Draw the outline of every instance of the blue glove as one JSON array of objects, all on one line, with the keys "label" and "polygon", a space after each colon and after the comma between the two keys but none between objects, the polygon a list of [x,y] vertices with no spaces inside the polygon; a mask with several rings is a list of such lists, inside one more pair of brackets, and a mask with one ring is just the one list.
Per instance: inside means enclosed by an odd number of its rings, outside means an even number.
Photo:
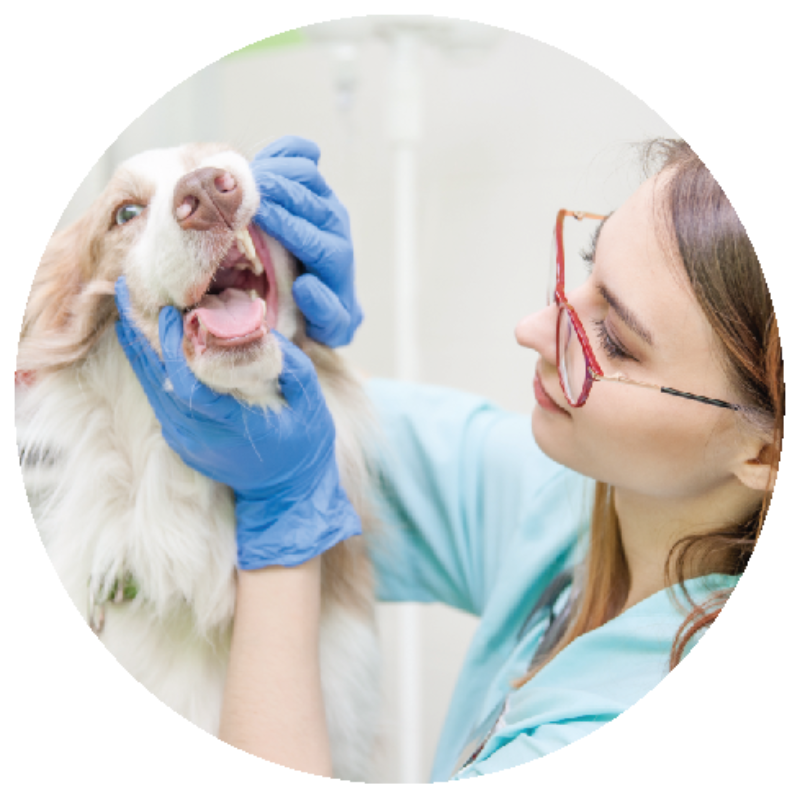
[{"label": "blue glove", "polygon": [[335,428],[311,362],[304,353],[275,331],[283,353],[285,365],[278,381],[288,406],[277,413],[245,404],[228,395],[218,393],[198,381],[188,367],[182,352],[183,322],[179,312],[169,305],[160,311],[159,336],[164,359],[163,363],[131,319],[129,294],[123,277],[114,286],[120,318],[116,325],[118,338],[162,427],[163,436],[172,449],[193,469],[234,489],[239,568],[249,571],[269,565],[293,566],[308,560],[346,538],[361,532],[360,521],[341,486],[334,452]]},{"label": "blue glove", "polygon": [[293,253],[308,271],[298,277],[293,286],[294,299],[306,319],[307,335],[331,348],[349,344],[363,319],[363,312],[355,296],[353,249],[348,212],[328,186],[316,167],[321,153],[316,144],[300,137],[286,136],[267,146],[257,154],[251,166],[261,197],[261,203],[254,217],[256,223]]}]

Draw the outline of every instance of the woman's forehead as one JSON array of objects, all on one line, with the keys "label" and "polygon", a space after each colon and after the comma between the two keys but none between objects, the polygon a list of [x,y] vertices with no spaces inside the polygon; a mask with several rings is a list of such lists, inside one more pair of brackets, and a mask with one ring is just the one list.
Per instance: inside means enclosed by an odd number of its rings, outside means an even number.
[{"label": "woman's forehead", "polygon": [[633,252],[644,262],[650,263],[667,260],[668,256],[666,250],[670,240],[668,227],[663,211],[662,199],[664,188],[664,181],[656,181],[657,175],[646,181],[617,209],[606,220],[599,237],[598,247],[602,248],[612,246]]}]

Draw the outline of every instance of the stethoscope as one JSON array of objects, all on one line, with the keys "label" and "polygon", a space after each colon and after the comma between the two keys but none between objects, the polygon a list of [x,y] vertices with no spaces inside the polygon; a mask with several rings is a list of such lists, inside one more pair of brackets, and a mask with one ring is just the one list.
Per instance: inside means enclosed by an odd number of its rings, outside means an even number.
[{"label": "stethoscope", "polygon": [[[573,603],[573,594],[557,614],[554,608],[565,590],[573,584],[574,568],[567,568],[556,576],[547,587],[528,614],[518,632],[516,639],[518,643],[535,627],[547,618],[547,625],[528,666],[528,671],[545,658],[566,629]],[[476,760],[493,734],[505,723],[505,717],[513,690],[510,690],[473,729],[458,757],[451,777]]]}]

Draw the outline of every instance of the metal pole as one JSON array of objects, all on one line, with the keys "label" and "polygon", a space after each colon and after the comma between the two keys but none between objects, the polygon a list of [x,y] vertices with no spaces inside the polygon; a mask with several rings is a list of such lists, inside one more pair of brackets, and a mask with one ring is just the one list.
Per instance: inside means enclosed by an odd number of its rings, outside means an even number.
[{"label": "metal pole", "polygon": [[[393,55],[389,115],[389,129],[394,148],[395,215],[395,368],[398,379],[412,381],[419,379],[416,308],[416,190],[417,150],[420,137],[420,94],[416,61],[418,43],[417,34],[400,29],[391,36]],[[420,762],[420,691],[419,614],[416,606],[405,604],[399,612],[398,641],[400,657],[400,678],[398,716],[400,732],[400,769],[402,783],[413,783],[422,781]]]}]

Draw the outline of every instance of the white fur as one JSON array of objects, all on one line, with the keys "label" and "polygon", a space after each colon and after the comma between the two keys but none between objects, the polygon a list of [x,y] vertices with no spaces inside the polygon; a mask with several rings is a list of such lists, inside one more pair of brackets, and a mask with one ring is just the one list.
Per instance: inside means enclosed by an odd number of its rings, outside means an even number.
[{"label": "white fur", "polygon": [[[139,588],[137,599],[119,604],[106,603],[102,641],[130,673],[170,707],[212,734],[217,734],[234,607],[236,549],[232,492],[188,468],[165,443],[158,423],[111,327],[101,335],[87,359],[37,378],[31,387],[18,390],[18,436],[27,457],[26,484],[40,534],[57,571],[75,605],[85,614],[90,586],[100,598],[108,595],[116,579],[132,573]],[[378,723],[379,674],[377,638],[373,618],[331,601],[323,610],[320,644],[327,717],[336,777],[358,780],[368,779]],[[123,169],[145,176],[155,187],[146,228],[129,252],[122,270],[137,289],[140,306],[179,302],[203,249],[170,221],[172,188],[183,173],[184,149],[145,154],[129,161]],[[367,494],[368,472],[365,454],[367,408],[362,394],[341,396],[337,383],[326,385],[322,383],[337,426],[337,457],[344,485],[355,502]],[[264,351],[261,362],[241,368],[239,390],[268,406],[277,399],[274,352]],[[290,258],[276,242],[270,240],[281,296],[278,329],[291,338],[297,331],[297,312],[291,299]],[[242,156],[225,152],[201,162],[230,167],[246,183],[244,225],[255,207],[255,186]],[[191,367],[200,375],[209,365],[195,362]],[[53,463],[35,460],[46,451]]]}]

